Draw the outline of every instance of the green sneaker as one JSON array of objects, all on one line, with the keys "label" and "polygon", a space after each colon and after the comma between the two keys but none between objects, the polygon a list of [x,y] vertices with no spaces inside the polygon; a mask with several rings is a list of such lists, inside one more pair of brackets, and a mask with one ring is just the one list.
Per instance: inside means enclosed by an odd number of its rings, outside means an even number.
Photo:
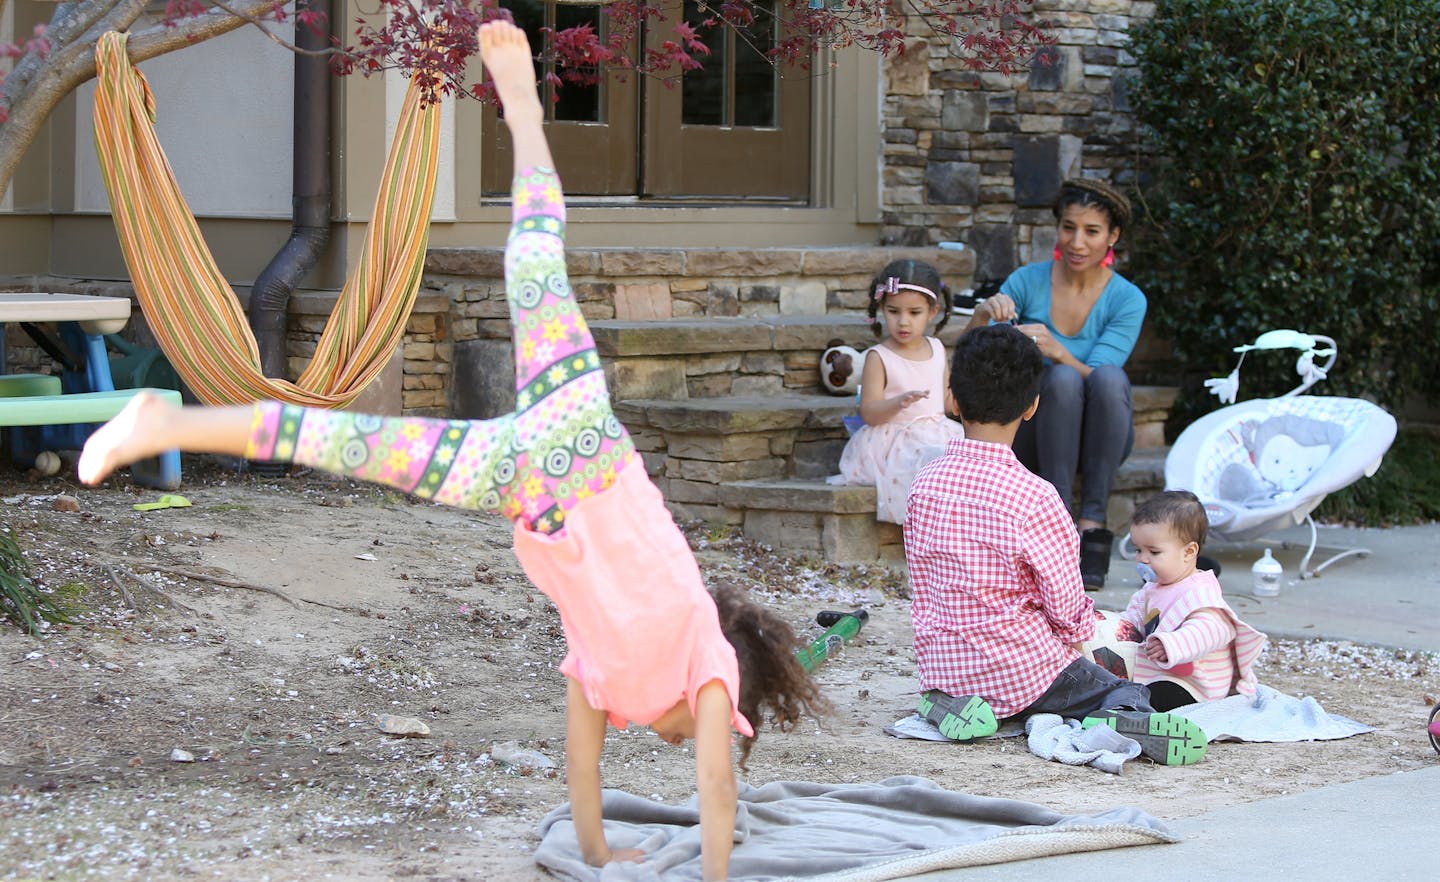
[{"label": "green sneaker", "polygon": [[939,690],[930,690],[921,696],[918,706],[918,713],[938,728],[942,735],[952,740],[964,742],[992,735],[998,730],[998,722],[990,705],[982,698],[971,696],[952,696]]},{"label": "green sneaker", "polygon": [[1099,712],[1082,720],[1082,727],[1087,728],[1097,725],[1108,726],[1139,743],[1143,755],[1157,763],[1173,766],[1189,765],[1199,762],[1206,754],[1207,739],[1200,727],[1186,718],[1171,714],[1112,710]]}]

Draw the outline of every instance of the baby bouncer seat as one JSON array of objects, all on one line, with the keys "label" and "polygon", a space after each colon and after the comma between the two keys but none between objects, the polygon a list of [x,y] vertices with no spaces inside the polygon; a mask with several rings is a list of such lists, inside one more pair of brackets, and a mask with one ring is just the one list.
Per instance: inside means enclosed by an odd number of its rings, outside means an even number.
[{"label": "baby bouncer seat", "polygon": [[[1318,543],[1312,512],[1326,495],[1374,474],[1397,434],[1396,419],[1380,407],[1363,399],[1301,394],[1327,376],[1336,359],[1335,341],[1328,336],[1285,330],[1266,331],[1252,343],[1234,348],[1241,359],[1228,377],[1209,380],[1205,384],[1226,406],[1199,419],[1182,431],[1165,460],[1166,486],[1194,491],[1206,508],[1211,536],[1228,542],[1246,542],[1292,525],[1309,524],[1309,546],[1299,566],[1301,578],[1310,578],[1341,558],[1371,553],[1365,548],[1341,549],[1312,570],[1310,564]],[[1239,369],[1249,351],[1293,349],[1301,352],[1295,366],[1301,383],[1280,397],[1235,402],[1239,386]]]}]

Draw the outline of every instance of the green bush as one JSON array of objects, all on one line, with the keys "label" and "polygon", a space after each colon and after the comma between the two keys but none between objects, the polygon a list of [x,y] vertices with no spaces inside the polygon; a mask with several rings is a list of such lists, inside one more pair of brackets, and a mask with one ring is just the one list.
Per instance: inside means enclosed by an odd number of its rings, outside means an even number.
[{"label": "green bush", "polygon": [[[1202,379],[1227,373],[1235,362],[1230,349],[1276,327],[1334,336],[1341,356],[1324,392],[1368,397],[1393,408],[1413,393],[1440,399],[1440,373],[1432,367],[1440,314],[1440,40],[1435,36],[1440,0],[1280,0],[1159,0],[1154,18],[1131,31],[1139,73],[1131,91],[1132,107],[1148,138],[1139,173],[1140,209],[1133,240],[1132,276],[1147,292],[1156,329],[1171,339],[1189,402],[1177,411],[1188,418],[1214,405],[1194,393]],[[1246,377],[1243,398],[1281,391],[1294,375],[1278,374],[1267,381]]]},{"label": "green bush", "polygon": [[1440,438],[1417,432],[1400,432],[1375,476],[1360,481],[1327,496],[1314,513],[1318,520],[1378,527],[1440,521]]}]

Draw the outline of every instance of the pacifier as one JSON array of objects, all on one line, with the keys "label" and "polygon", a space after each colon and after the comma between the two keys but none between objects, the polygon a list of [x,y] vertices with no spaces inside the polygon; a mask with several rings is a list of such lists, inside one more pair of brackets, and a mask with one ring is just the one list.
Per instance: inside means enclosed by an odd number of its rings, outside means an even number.
[{"label": "pacifier", "polygon": [[1158,582],[1158,576],[1151,566],[1142,562],[1137,562],[1135,566],[1138,574],[1144,582]]}]

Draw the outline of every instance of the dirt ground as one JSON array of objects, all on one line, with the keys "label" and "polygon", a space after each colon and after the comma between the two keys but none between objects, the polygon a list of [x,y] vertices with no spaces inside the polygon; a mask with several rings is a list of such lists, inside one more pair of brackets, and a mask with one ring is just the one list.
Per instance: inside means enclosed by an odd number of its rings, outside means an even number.
[{"label": "dirt ground", "polygon": [[[41,585],[83,606],[74,623],[33,637],[0,625],[0,879],[543,880],[532,861],[539,819],[565,801],[559,617],[518,568],[504,520],[432,506],[391,492],[313,474],[267,479],[188,459],[184,492],[194,506],[137,512],[131,506],[160,496],[119,479],[94,490],[68,480],[0,471],[0,521],[18,538]],[[1276,641],[1261,663],[1260,681],[1376,727],[1377,732],[1338,741],[1281,745],[1217,743],[1199,765],[1178,770],[1132,761],[1122,777],[1042,761],[1017,738],[962,745],[896,740],[881,731],[915,705],[914,659],[902,576],[884,567],[844,567],[782,557],[726,534],[694,526],[689,532],[708,578],[736,580],[785,616],[803,637],[818,636],[815,612],[864,605],[872,616],[859,638],[817,672],[837,710],[794,734],[763,733],[745,780],[877,781],[896,774],[919,774],[955,790],[1030,800],[1070,813],[1131,804],[1162,818],[1435,764],[1422,721],[1440,686],[1440,661],[1429,655],[1341,643]],[[694,789],[689,749],[667,746],[643,728],[608,734],[605,784],[664,801],[685,801]],[[387,714],[420,719],[432,730],[429,738],[398,738],[380,732],[376,719]],[[538,752],[555,767],[537,769],[512,755],[517,750]],[[61,492],[79,499],[79,512],[56,510]]]}]

